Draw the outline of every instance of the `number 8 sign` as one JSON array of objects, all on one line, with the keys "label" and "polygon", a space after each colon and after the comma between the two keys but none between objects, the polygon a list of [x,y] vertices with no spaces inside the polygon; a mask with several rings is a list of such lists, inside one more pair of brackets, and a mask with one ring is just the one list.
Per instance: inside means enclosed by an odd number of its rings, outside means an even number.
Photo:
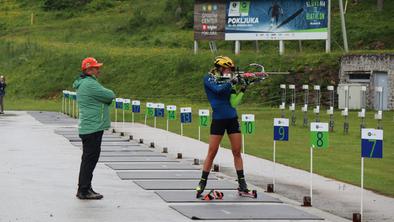
[{"label": "number 8 sign", "polygon": [[245,134],[254,134],[255,128],[255,118],[254,114],[243,114],[242,117],[242,133]]},{"label": "number 8 sign", "polygon": [[312,122],[310,126],[312,127],[310,128],[311,134],[311,146],[314,148],[327,148],[328,146],[328,123]]}]

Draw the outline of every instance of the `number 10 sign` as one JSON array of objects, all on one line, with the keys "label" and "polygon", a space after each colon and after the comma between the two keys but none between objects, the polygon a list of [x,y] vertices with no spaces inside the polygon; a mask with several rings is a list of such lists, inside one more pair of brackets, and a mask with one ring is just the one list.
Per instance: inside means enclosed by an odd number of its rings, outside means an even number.
[{"label": "number 10 sign", "polygon": [[245,134],[254,134],[255,128],[255,118],[254,114],[243,114],[242,117],[242,133]]},{"label": "number 10 sign", "polygon": [[274,118],[274,140],[277,141],[288,141],[289,135],[289,119],[283,118]]}]

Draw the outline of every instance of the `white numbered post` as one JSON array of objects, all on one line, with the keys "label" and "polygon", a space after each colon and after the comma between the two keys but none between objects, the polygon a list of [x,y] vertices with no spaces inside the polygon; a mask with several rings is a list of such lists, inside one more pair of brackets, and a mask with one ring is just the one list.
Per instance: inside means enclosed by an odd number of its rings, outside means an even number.
[{"label": "white numbered post", "polygon": [[166,126],[166,130],[169,131],[169,120],[175,120],[176,116],[175,118],[175,112],[177,108],[175,105],[168,105],[167,108],[167,115]]},{"label": "white numbered post", "polygon": [[[255,128],[255,115],[253,114],[242,114],[242,154],[244,159],[245,157],[245,134],[254,134]],[[245,164],[244,169],[246,169],[246,165]]]},{"label": "white numbered post", "polygon": [[199,112],[199,119],[198,136],[198,140],[201,141],[201,127],[203,126],[207,126],[205,122],[205,118],[207,122],[210,112],[209,114],[209,110],[205,109],[200,109]]},{"label": "white numbered post", "polygon": [[132,123],[134,124],[135,121],[134,116],[135,114],[133,113],[139,113],[140,111],[140,101],[138,100],[133,100],[132,103]]},{"label": "white numbered post", "polygon": [[276,167],[276,141],[288,141],[289,133],[289,119],[285,118],[274,118],[274,134],[273,153],[273,188],[272,192],[274,192],[275,187],[275,183],[276,173],[275,175]]},{"label": "white numbered post", "polygon": [[310,195],[311,205],[313,201],[312,197],[313,193],[313,149],[316,148],[327,148],[328,146],[328,135],[329,127],[328,123],[314,122],[312,122],[310,126],[311,136],[310,157]]},{"label": "white numbered post", "polygon": [[[147,104],[146,102],[146,107],[148,110],[151,109],[153,109],[154,105],[154,103],[148,102]],[[147,120],[148,112],[150,111],[146,112],[145,115],[145,119],[144,124],[146,125],[147,124]]]},{"label": "white numbered post", "polygon": [[360,210],[361,220],[363,217],[363,202],[364,196],[363,198],[364,184],[364,158],[383,158],[383,130],[380,129],[364,128],[361,133],[361,196],[360,200],[361,202],[360,206]]},{"label": "white numbered post", "polygon": [[123,110],[123,98],[116,98],[115,101],[115,128],[117,128],[117,109],[118,109],[122,108]]},{"label": "white numbered post", "polygon": [[191,123],[191,117],[192,111],[191,107],[183,107],[180,109],[181,117],[181,136],[183,136],[183,125],[186,123]]}]

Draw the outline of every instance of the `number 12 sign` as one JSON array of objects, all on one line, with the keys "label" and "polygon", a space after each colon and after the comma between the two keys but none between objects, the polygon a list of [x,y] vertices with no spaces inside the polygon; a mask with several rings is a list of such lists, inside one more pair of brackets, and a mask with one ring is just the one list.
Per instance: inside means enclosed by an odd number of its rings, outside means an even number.
[{"label": "number 12 sign", "polygon": [[328,146],[328,123],[312,122],[310,126],[311,136],[311,146],[314,148],[327,148]]},{"label": "number 12 sign", "polygon": [[202,127],[208,127],[209,117],[209,110],[204,109],[200,109],[199,112],[199,126]]},{"label": "number 12 sign", "polygon": [[366,129],[362,129],[361,147],[362,151],[362,157],[369,158],[382,158],[383,156],[383,130],[372,129],[370,128],[364,128]]},{"label": "number 12 sign", "polygon": [[274,118],[274,140],[277,141],[288,141],[289,135],[289,119],[283,118]]}]

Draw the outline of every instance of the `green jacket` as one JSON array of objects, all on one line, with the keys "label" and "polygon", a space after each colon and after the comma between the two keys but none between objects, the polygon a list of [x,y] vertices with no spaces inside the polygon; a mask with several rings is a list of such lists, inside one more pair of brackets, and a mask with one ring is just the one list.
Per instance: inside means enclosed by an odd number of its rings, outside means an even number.
[{"label": "green jacket", "polygon": [[83,135],[92,133],[108,129],[110,126],[109,105],[113,102],[111,101],[116,97],[113,91],[105,88],[100,84],[94,76],[87,76],[85,77],[80,77],[73,83],[73,87],[76,89],[77,95],[77,101],[79,109],[79,134]]}]

